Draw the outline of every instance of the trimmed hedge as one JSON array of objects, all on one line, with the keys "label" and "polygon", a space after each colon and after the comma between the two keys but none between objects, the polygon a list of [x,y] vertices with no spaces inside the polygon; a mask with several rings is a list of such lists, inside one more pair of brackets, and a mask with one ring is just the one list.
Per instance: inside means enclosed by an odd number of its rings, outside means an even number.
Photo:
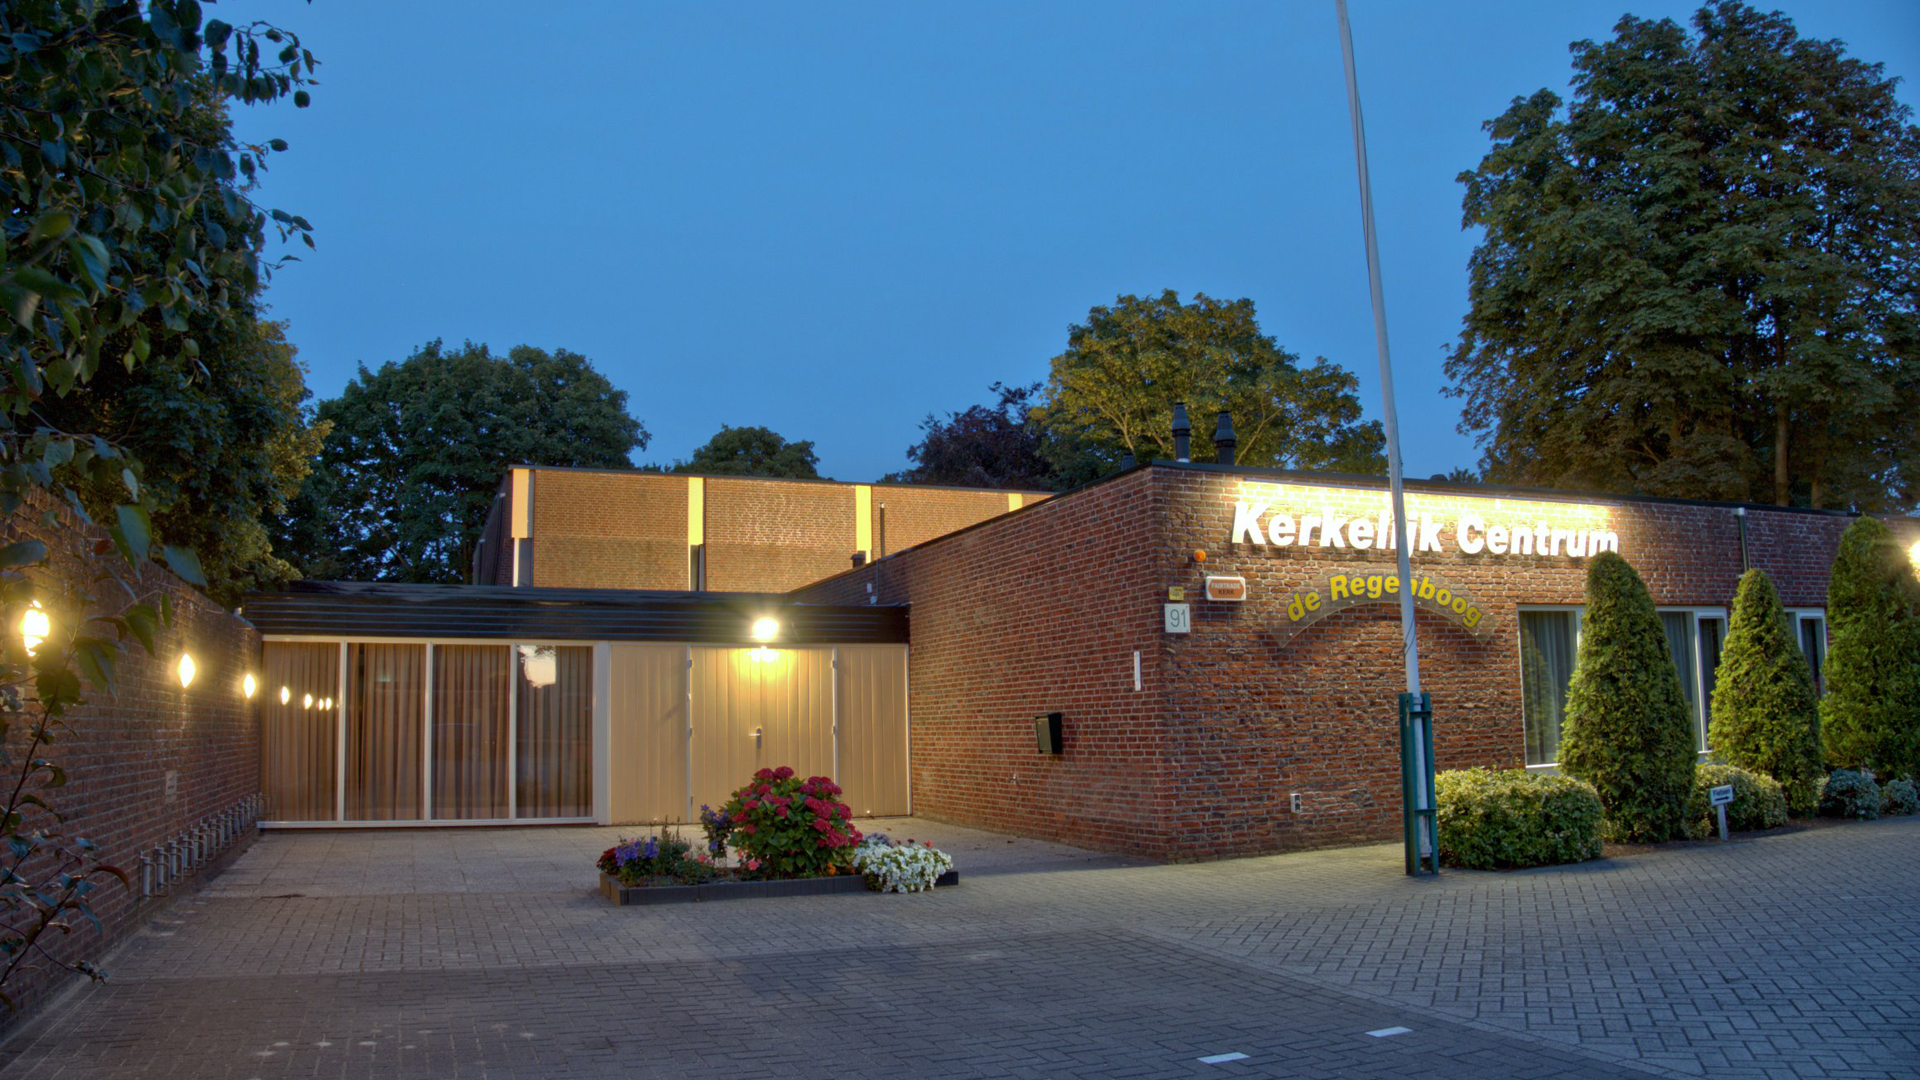
[{"label": "trimmed hedge", "polygon": [[1605,808],[1607,839],[1628,842],[1658,842],[1685,836],[1688,827],[1686,809],[1694,778],[1695,732],[1659,615],[1642,579],[1628,562],[1615,553],[1605,551],[1591,559],[1586,579],[1586,615],[1567,701],[1559,763],[1565,774],[1592,784]]},{"label": "trimmed hedge", "polygon": [[1591,785],[1569,777],[1529,773],[1523,769],[1495,770],[1477,768],[1440,772],[1436,778],[1436,815],[1441,862],[1451,866],[1478,869],[1503,869],[1583,861],[1601,855],[1600,829],[1603,813],[1600,798]]},{"label": "trimmed hedge", "polygon": [[1829,775],[1823,786],[1819,800],[1819,812],[1822,816],[1852,818],[1871,820],[1880,817],[1884,798],[1870,771],[1847,769],[1838,769]]},{"label": "trimmed hedge", "polygon": [[1812,817],[1824,773],[1817,702],[1810,670],[1773,583],[1763,571],[1754,568],[1741,577],[1712,695],[1709,743],[1716,756],[1741,769],[1767,774],[1783,787],[1794,815]]},{"label": "trimmed hedge", "polygon": [[1734,801],[1727,807],[1730,831],[1754,831],[1774,828],[1786,824],[1789,816],[1788,799],[1781,785],[1770,777],[1732,765],[1720,764],[1704,764],[1696,767],[1694,787],[1689,802],[1689,814],[1695,836],[1704,837],[1717,834],[1717,815],[1710,803],[1710,788],[1731,784],[1735,790]]}]

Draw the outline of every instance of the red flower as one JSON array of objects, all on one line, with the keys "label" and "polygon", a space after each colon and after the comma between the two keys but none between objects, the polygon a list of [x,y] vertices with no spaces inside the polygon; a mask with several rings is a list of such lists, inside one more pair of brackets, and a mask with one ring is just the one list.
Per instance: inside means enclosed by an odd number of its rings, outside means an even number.
[{"label": "red flower", "polygon": [[817,830],[824,832],[829,829],[829,825],[827,819],[823,817],[817,818],[812,822],[812,827]]},{"label": "red flower", "polygon": [[838,805],[834,807],[840,818],[845,819],[850,818],[850,809],[844,805]]},{"label": "red flower", "polygon": [[747,834],[751,835],[757,832],[757,826],[752,823],[746,823],[743,830]]},{"label": "red flower", "polygon": [[793,768],[786,766],[782,766],[774,771],[774,778],[783,780],[792,778],[794,774]]},{"label": "red flower", "polygon": [[731,820],[736,824],[743,824],[749,821],[749,816],[744,810],[734,813]]},{"label": "red flower", "polygon": [[[766,780],[775,779],[775,773],[770,768],[762,768],[754,774],[756,778]],[[764,791],[764,784],[761,789]]]},{"label": "red flower", "polygon": [[864,834],[858,829],[853,830],[851,839],[854,843],[858,843],[864,839]]}]

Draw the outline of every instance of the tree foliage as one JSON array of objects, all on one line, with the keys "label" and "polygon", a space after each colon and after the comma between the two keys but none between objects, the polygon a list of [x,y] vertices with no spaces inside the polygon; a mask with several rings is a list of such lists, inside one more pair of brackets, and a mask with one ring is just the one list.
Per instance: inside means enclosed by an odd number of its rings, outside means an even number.
[{"label": "tree foliage", "polygon": [[[118,655],[136,643],[150,652],[172,613],[165,604],[127,603],[150,556],[161,555],[183,578],[205,583],[192,549],[154,543],[154,491],[141,483],[137,460],[103,433],[54,421],[59,399],[87,393],[104,368],[167,365],[207,380],[202,338],[229,331],[252,312],[234,298],[251,298],[269,267],[259,257],[268,227],[312,243],[304,219],[250,202],[250,182],[286,143],[239,144],[220,115],[221,99],[255,103],[290,96],[304,107],[315,61],[294,35],[259,22],[241,26],[207,20],[192,0],[100,4],[83,0],[13,0],[0,6],[0,408],[0,610],[9,629],[44,616],[46,635],[32,650],[11,631],[0,648],[0,765],[9,773],[0,824],[7,846],[0,874],[0,985],[26,966],[46,964],[99,976],[91,964],[57,956],[43,946],[49,931],[70,932],[102,879],[125,874],[99,862],[95,846],[64,831],[53,804],[67,777],[46,751],[90,689],[112,692]],[[76,536],[61,515],[62,504],[86,522],[96,510],[111,541],[78,554],[57,573],[47,560]]]},{"label": "tree foliage", "polygon": [[719,432],[694,452],[691,459],[676,462],[671,471],[722,476],[746,476],[811,479],[819,477],[813,441],[807,440],[789,441],[769,428],[757,426],[735,427],[724,425]]},{"label": "tree foliage", "polygon": [[1217,411],[1230,411],[1237,436],[1237,459],[1240,464],[1363,473],[1385,472],[1384,437],[1378,422],[1362,422],[1354,376],[1322,358],[1305,368],[1258,327],[1252,300],[1219,301],[1200,293],[1183,303],[1176,291],[1168,290],[1153,299],[1122,294],[1113,305],[1092,307],[1085,323],[1070,326],[1067,350],[1054,358],[1039,418],[1047,430],[1055,471],[1070,485],[1113,470],[1125,454],[1140,460],[1175,457],[1170,420],[1175,402],[1186,402],[1196,430],[1191,449],[1194,460],[1213,460],[1212,423]]},{"label": "tree foliage", "polygon": [[1829,580],[1827,616],[1829,647],[1825,671],[1827,693],[1819,705],[1827,762],[1840,767],[1870,769],[1884,777],[1920,776],[1920,584],[1916,583],[1914,567],[1883,522],[1863,516],[1843,533]]},{"label": "tree foliage", "polygon": [[1770,578],[1758,568],[1747,571],[1740,580],[1712,694],[1709,744],[1716,755],[1732,765],[1763,773],[1779,782],[1795,815],[1812,817],[1825,770],[1822,764],[1818,706],[1810,667],[1798,644],[1788,617]]},{"label": "tree foliage", "polygon": [[1462,430],[1479,431],[1490,479],[1652,494],[1877,509],[1912,508],[1920,498],[1920,446],[1902,421],[1920,406],[1920,262],[1920,134],[1880,66],[1849,58],[1838,42],[1802,39],[1787,18],[1722,1],[1699,10],[1691,36],[1675,22],[1622,18],[1611,41],[1574,43],[1574,95],[1564,111],[1559,96],[1541,89],[1486,125],[1494,144],[1476,171],[1463,173],[1465,225],[1486,230],[1470,262],[1470,309],[1447,369],[1465,403]]},{"label": "tree foliage", "polygon": [[1656,608],[1641,578],[1628,562],[1615,553],[1604,552],[1590,560],[1586,582],[1585,613],[1575,669],[1569,688],[1560,747],[1560,766],[1566,774],[1593,784],[1605,806],[1609,839],[1626,842],[1658,842],[1685,835],[1687,801],[1694,777],[1695,750],[1691,719]]},{"label": "tree foliage", "polygon": [[1044,452],[1044,429],[1033,419],[1034,399],[1044,384],[1011,387],[995,381],[988,389],[998,400],[950,413],[944,422],[930,413],[922,423],[923,439],[906,451],[912,466],[903,472],[889,475],[888,480],[980,488],[1055,489],[1058,480]]},{"label": "tree foliage", "polygon": [[318,421],[330,425],[321,454],[282,528],[279,545],[304,575],[312,578],[454,583],[467,580],[473,555],[501,479],[511,464],[630,468],[629,452],[645,447],[648,433],[626,410],[627,394],[615,388],[580,354],[517,345],[503,358],[472,342],[452,350],[436,339],[400,363],[389,362],[374,372],[362,366],[338,398],[320,403]]}]

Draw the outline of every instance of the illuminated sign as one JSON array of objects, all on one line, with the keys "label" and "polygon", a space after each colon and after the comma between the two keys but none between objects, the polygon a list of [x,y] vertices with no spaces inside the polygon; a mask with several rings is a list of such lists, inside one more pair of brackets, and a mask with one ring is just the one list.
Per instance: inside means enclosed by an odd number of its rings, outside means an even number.
[{"label": "illuminated sign", "polygon": [[[1410,550],[1415,554],[1442,554],[1451,549],[1465,555],[1588,557],[1604,551],[1619,552],[1619,536],[1607,529],[1562,527],[1536,520],[1487,521],[1479,512],[1462,512],[1450,523],[1425,512],[1409,518]],[[1249,543],[1257,547],[1342,549],[1391,551],[1397,546],[1392,512],[1383,509],[1376,517],[1345,515],[1329,510],[1298,516],[1270,512],[1270,502],[1236,501],[1230,541],[1235,544]]]},{"label": "illuminated sign", "polygon": [[[1303,629],[1332,613],[1366,603],[1398,603],[1400,581],[1394,568],[1381,568],[1331,574],[1311,588],[1301,589],[1286,599],[1284,623],[1277,620],[1273,633],[1282,645]],[[1473,598],[1430,574],[1415,574],[1410,585],[1416,608],[1435,613],[1464,628],[1471,636],[1483,640],[1490,635],[1483,607]]]}]

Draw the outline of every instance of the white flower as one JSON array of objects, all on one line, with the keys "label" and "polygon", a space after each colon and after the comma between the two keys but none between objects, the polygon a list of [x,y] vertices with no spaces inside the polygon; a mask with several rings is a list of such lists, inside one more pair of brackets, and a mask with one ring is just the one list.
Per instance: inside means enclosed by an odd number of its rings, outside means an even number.
[{"label": "white flower", "polygon": [[862,873],[871,887],[883,892],[919,892],[931,889],[939,876],[952,868],[952,858],[936,849],[921,845],[863,844],[855,849],[852,859],[853,867]]}]

